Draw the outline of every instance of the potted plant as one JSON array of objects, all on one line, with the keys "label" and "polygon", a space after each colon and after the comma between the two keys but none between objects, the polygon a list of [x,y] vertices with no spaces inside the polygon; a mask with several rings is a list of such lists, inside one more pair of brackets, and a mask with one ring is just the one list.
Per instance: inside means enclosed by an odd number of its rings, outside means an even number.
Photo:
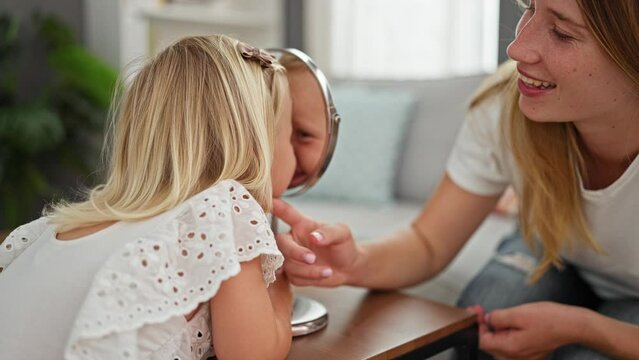
[{"label": "potted plant", "polygon": [[[71,196],[67,189],[79,181],[91,183],[90,174],[96,166],[99,155],[100,141],[117,76],[116,71],[83,49],[69,27],[53,17],[36,13],[31,18],[37,30],[38,39],[46,44],[48,64],[53,74],[52,79],[48,82],[43,96],[24,102],[19,101],[15,86],[22,80],[17,77],[18,32],[18,20],[7,15],[0,15],[0,231],[14,228],[39,216],[43,205],[52,200]],[[0,241],[5,239],[0,234]]]}]

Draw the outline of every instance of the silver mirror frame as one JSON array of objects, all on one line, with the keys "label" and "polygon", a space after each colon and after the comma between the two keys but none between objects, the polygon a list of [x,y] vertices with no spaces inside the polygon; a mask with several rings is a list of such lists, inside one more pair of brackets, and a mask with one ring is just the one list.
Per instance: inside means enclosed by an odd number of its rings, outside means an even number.
[{"label": "silver mirror frame", "polygon": [[279,60],[278,54],[289,54],[300,60],[312,73],[318,84],[324,97],[327,117],[327,140],[324,146],[322,157],[323,161],[317,165],[313,175],[304,184],[292,189],[289,189],[288,196],[295,195],[299,195],[305,192],[316,183],[326,170],[332,158],[336,146],[341,118],[336,109],[333,99],[331,90],[326,77],[313,60],[306,53],[294,48],[267,48],[266,51],[274,55]]}]

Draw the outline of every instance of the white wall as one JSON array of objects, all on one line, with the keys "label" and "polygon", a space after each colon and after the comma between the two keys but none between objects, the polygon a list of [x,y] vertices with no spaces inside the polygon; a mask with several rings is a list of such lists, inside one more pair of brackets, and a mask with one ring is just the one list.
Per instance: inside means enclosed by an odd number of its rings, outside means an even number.
[{"label": "white wall", "polygon": [[327,76],[331,76],[330,66],[331,62],[330,43],[332,35],[331,20],[331,2],[323,0],[305,0],[304,15],[304,42],[306,46],[305,52],[312,58]]},{"label": "white wall", "polygon": [[120,68],[119,29],[119,0],[112,0],[108,1],[100,0],[84,0],[84,17],[85,39],[86,45],[90,51],[103,59],[116,68]]},{"label": "white wall", "polygon": [[144,56],[147,51],[147,27],[145,21],[139,16],[142,8],[156,4],[158,0],[84,0],[84,23],[86,43],[89,49],[103,58],[113,66],[117,68],[121,68],[137,57]]},{"label": "white wall", "polygon": [[[283,9],[282,0],[214,0],[211,5],[191,3],[170,4],[163,8],[159,8],[160,0],[85,0],[85,24],[87,45],[90,49],[116,67],[121,69],[135,59],[152,53],[183,36],[222,33],[240,38],[257,46],[268,47],[281,46],[283,42]],[[256,22],[263,22],[273,25],[259,28],[242,25],[242,19],[257,16]],[[234,15],[225,16],[227,12],[231,14],[247,14],[239,17],[240,21],[235,25],[232,20]],[[205,16],[207,12],[212,13],[210,17]]]}]

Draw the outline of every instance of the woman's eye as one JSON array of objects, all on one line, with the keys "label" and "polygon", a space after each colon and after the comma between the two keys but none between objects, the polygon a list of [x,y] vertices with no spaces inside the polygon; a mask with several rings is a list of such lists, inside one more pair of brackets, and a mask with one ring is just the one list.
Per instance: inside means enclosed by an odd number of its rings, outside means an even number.
[{"label": "woman's eye", "polygon": [[573,40],[575,39],[571,36],[564,33],[560,31],[555,27],[552,29],[552,33],[559,41],[563,41],[568,42]]}]

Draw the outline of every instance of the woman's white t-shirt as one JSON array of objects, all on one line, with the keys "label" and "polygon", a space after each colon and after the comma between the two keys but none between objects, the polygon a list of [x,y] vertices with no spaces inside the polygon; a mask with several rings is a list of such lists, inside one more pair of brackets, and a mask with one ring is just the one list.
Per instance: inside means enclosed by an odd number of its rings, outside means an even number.
[{"label": "woman's white t-shirt", "polygon": [[[604,253],[598,253],[582,242],[576,241],[576,247],[562,250],[563,258],[576,267],[585,280],[591,285],[597,294],[605,299],[639,298],[639,156],[637,156],[621,177],[605,189],[597,190],[586,190],[581,184],[581,191],[586,217],[595,240],[602,246]],[[470,111],[461,129],[447,164],[447,173],[454,183],[472,193],[483,195],[498,195],[511,185],[519,192],[520,182],[517,167],[508,147],[503,145],[501,138],[500,120],[501,104],[499,100],[486,102]]]},{"label": "woman's white t-shirt", "polygon": [[17,229],[0,245],[0,357],[10,359],[86,359],[90,358],[127,359],[201,359],[210,349],[210,316],[208,306],[202,306],[194,318],[187,322],[184,316],[215,295],[221,282],[240,273],[240,263],[261,256],[265,287],[275,279],[275,270],[281,266],[283,258],[277,247],[266,216],[259,205],[242,185],[232,180],[224,180],[169,211],[144,221],[132,222],[119,222],[103,230],[79,239],[68,241],[57,240],[52,226],[43,217]]}]

